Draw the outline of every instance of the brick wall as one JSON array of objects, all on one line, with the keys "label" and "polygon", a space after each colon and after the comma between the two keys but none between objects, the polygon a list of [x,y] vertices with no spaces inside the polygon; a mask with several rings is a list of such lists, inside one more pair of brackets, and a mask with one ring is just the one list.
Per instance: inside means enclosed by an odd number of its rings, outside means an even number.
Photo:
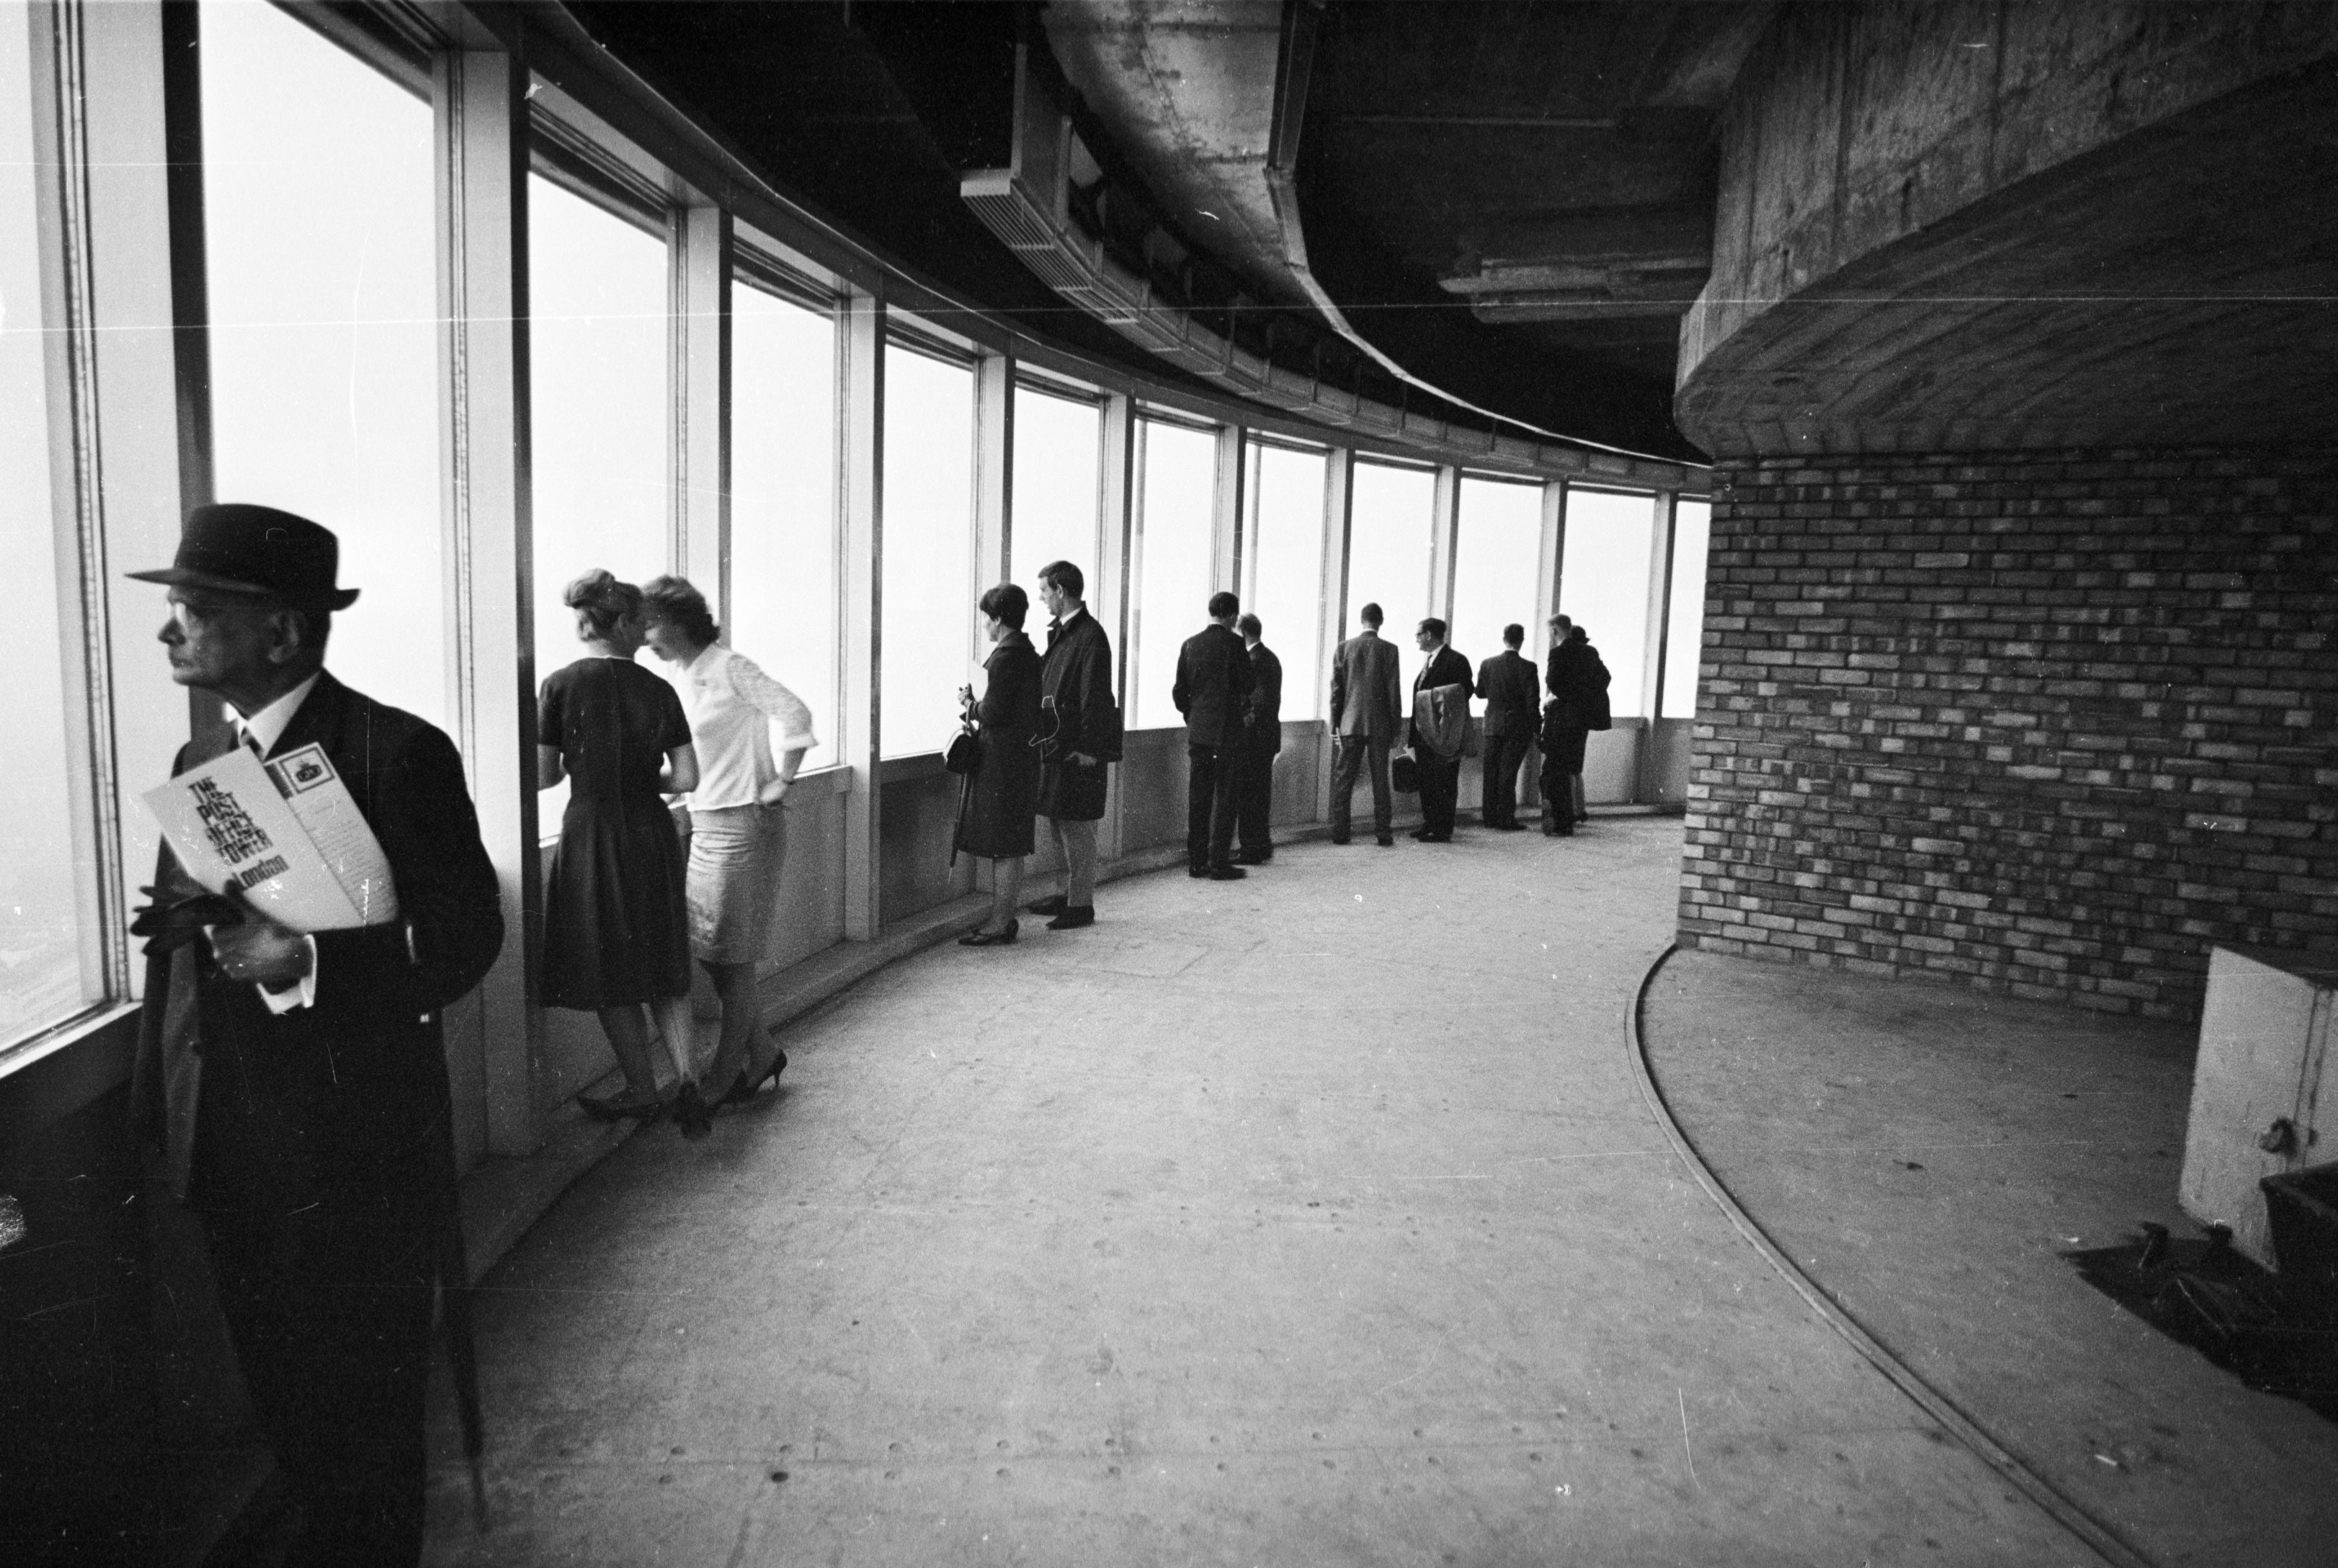
[{"label": "brick wall", "polygon": [[2338,946],[2338,464],[2329,453],[2097,451],[1915,457],[1767,459],[1718,468],[1680,912],[1683,945],[1879,974],[1920,973],[2102,1010],[2193,1016],[2212,943]]}]

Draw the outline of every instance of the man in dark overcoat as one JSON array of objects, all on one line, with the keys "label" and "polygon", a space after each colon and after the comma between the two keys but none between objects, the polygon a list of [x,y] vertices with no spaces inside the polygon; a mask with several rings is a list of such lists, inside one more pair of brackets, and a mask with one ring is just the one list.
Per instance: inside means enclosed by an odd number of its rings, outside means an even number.
[{"label": "man in dark overcoat", "polygon": [[1107,765],[1121,759],[1122,720],[1113,691],[1113,667],[1107,633],[1084,603],[1084,574],[1076,564],[1059,560],[1041,568],[1041,599],[1052,614],[1042,674],[1044,768],[1036,810],[1047,818],[1066,870],[1065,893],[1031,904],[1030,911],[1051,916],[1049,929],[1074,929],[1094,924],[1097,823],[1104,815],[1107,790]]},{"label": "man in dark overcoat", "polygon": [[1537,671],[1519,652],[1525,633],[1522,624],[1512,623],[1503,629],[1504,652],[1479,664],[1475,694],[1487,703],[1483,723],[1481,820],[1488,828],[1515,831],[1522,827],[1516,818],[1518,771],[1537,735],[1539,705]]},{"label": "man in dark overcoat", "polygon": [[1283,673],[1279,657],[1262,642],[1262,622],[1255,613],[1243,613],[1236,623],[1252,665],[1253,682],[1245,719],[1247,729],[1237,813],[1239,850],[1234,860],[1243,865],[1264,865],[1272,857],[1271,818],[1273,763],[1281,750],[1280,707]]},{"label": "man in dark overcoat", "polygon": [[1564,613],[1550,617],[1553,647],[1546,666],[1545,687],[1550,697],[1543,716],[1541,738],[1544,758],[1540,784],[1544,800],[1543,831],[1547,835],[1568,836],[1587,818],[1583,773],[1588,731],[1610,728],[1609,673],[1584,630]]},{"label": "man in dark overcoat", "polygon": [[245,744],[265,758],[319,747],[386,854],[399,913],[394,923],[298,934],[257,913],[198,927],[196,906],[175,926],[161,914],[201,892],[166,848],[143,930],[153,930],[133,1093],[138,1124],[170,1191],[200,1217],[257,1421],[307,1522],[287,1561],[303,1564],[414,1564],[419,1556],[424,1509],[423,1413],[435,1284],[458,1262],[449,1099],[440,1011],[479,983],[500,950],[503,928],[496,874],[482,844],[457,748],[433,725],[345,688],[322,668],[331,614],[358,595],[337,587],[337,539],[312,521],[261,506],[215,505],[190,514],[173,567],[133,575],[170,585],[171,614],[160,632],[176,683],[222,698],[236,722],[179,752],[174,775]]},{"label": "man in dark overcoat", "polygon": [[[1446,643],[1446,622],[1430,616],[1419,622],[1416,643],[1427,657],[1413,684],[1416,706],[1408,738],[1419,769],[1419,788],[1424,821],[1410,836],[1425,843],[1449,842],[1454,832],[1462,746],[1467,724],[1467,707],[1472,689],[1472,674],[1466,658]],[[1460,730],[1449,752],[1439,750],[1439,738],[1423,732],[1420,720],[1422,694],[1457,687],[1461,711]]]},{"label": "man in dark overcoat", "polygon": [[1240,609],[1237,595],[1222,590],[1207,602],[1211,623],[1181,646],[1172,699],[1187,723],[1189,760],[1188,875],[1223,881],[1240,879],[1247,874],[1231,860],[1246,730],[1243,723],[1252,683],[1252,666],[1233,625]]}]

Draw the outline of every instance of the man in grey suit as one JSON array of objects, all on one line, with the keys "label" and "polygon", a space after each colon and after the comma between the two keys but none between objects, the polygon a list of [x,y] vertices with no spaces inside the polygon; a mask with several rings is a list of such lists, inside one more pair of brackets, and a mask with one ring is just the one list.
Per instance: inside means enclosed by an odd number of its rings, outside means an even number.
[{"label": "man in grey suit", "polygon": [[1376,841],[1381,848],[1393,846],[1390,752],[1402,721],[1399,652],[1378,634],[1384,617],[1378,603],[1366,603],[1359,613],[1364,630],[1341,644],[1335,653],[1329,716],[1337,750],[1331,808],[1332,843],[1350,842],[1351,803],[1359,771],[1369,761],[1373,799]]}]

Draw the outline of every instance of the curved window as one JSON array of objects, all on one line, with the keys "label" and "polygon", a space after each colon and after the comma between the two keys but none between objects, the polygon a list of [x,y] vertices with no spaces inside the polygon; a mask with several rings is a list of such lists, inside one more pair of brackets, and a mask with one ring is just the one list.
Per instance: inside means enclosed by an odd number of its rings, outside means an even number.
[{"label": "curved window", "polygon": [[1380,603],[1385,617],[1384,632],[1409,651],[1414,626],[1429,613],[1431,554],[1430,529],[1435,498],[1435,476],[1432,471],[1358,460],[1354,465],[1351,492],[1346,624],[1341,636],[1352,635],[1359,627],[1358,613],[1366,603]]},{"label": "curved window", "polygon": [[1610,704],[1615,717],[1644,716],[1652,545],[1655,541],[1655,497],[1570,487],[1567,491],[1564,550],[1557,606],[1585,630],[1611,674]]},{"label": "curved window", "polygon": [[1537,596],[1541,534],[1542,486],[1465,475],[1459,488],[1455,579],[1449,642],[1476,664],[1501,651],[1504,626],[1516,623],[1528,632],[1528,648],[1540,647],[1533,629]]},{"label": "curved window", "polygon": [[[97,897],[99,874],[87,764],[90,732],[65,651],[80,643],[79,576],[71,532],[60,528],[58,500],[70,493],[71,473],[52,473],[49,435],[55,410],[48,397],[35,185],[37,178],[26,28],[21,13],[0,29],[0,298],[7,307],[0,320],[0,571],[15,585],[9,680],[0,685],[0,725],[10,739],[9,809],[0,826],[0,1049],[67,1020],[104,995]],[[163,591],[157,587],[142,606],[145,622],[116,631],[148,637],[164,618]],[[135,656],[159,671],[163,651],[149,642]]]},{"label": "curved window", "polygon": [[353,687],[444,726],[447,710],[439,463],[437,260],[431,107],[271,5],[212,3],[201,9],[202,171],[215,492],[221,500],[269,504],[317,520],[339,536],[339,580],[362,591],[358,603],[334,619],[330,667]]},{"label": "curved window", "polygon": [[837,329],[832,317],[781,299],[742,279],[732,291],[732,361],[730,644],[804,700],[811,709],[819,743],[805,757],[805,767],[824,765],[838,756],[838,607],[836,485]]},{"label": "curved window", "polygon": [[1027,385],[1015,389],[1012,514],[1007,576],[1031,594],[1034,609],[1029,627],[1036,645],[1044,646],[1045,611],[1039,606],[1038,570],[1056,560],[1066,560],[1081,569],[1091,604],[1096,601],[1095,583],[1099,569],[1098,534],[1101,409],[1094,404],[1047,395]]},{"label": "curved window", "polygon": [[979,665],[989,647],[977,644],[973,537],[974,377],[971,369],[893,343],[888,346],[884,386],[881,681],[881,756],[937,752],[947,745],[958,722],[958,690],[968,683],[981,689]]},{"label": "curved window", "polygon": [[1320,718],[1323,697],[1319,673],[1321,619],[1324,612],[1324,503],[1327,460],[1324,454],[1257,443],[1252,447],[1250,530],[1244,552],[1250,559],[1248,608],[1262,622],[1262,642],[1281,662],[1283,676],[1281,714],[1285,720]]},{"label": "curved window", "polygon": [[1177,656],[1184,640],[1203,627],[1211,592],[1213,530],[1218,444],[1216,434],[1162,420],[1139,419],[1136,538],[1136,612],[1132,629],[1131,690],[1123,695],[1128,727],[1162,728],[1183,722],[1172,701]]},{"label": "curved window", "polygon": [[[528,188],[532,447],[536,682],[582,656],[574,612],[561,603],[565,585],[587,570],[598,566],[635,585],[668,570],[670,545],[667,365],[668,254],[664,242],[540,176],[531,176]],[[541,796],[540,814],[548,833],[566,801],[566,782]]]},{"label": "curved window", "polygon": [[1706,558],[1710,543],[1712,506],[1709,500],[1682,498],[1676,501],[1671,590],[1660,713],[1666,718],[1693,718],[1696,708],[1705,588]]}]

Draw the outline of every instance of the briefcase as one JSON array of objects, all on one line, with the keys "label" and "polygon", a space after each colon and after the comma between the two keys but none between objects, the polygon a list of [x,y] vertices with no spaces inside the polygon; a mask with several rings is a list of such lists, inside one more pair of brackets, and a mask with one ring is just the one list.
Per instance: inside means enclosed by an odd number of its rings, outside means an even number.
[{"label": "briefcase", "polygon": [[1418,762],[1409,751],[1393,757],[1390,765],[1390,786],[1396,791],[1410,794],[1418,792],[1420,778]]}]

